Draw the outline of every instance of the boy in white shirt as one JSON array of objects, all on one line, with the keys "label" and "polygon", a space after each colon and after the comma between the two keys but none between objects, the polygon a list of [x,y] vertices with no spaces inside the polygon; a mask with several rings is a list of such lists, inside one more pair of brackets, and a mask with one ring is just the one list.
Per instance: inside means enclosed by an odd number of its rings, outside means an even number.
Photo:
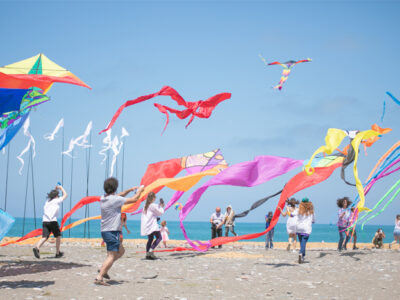
[{"label": "boy in white shirt", "polygon": [[[54,190],[50,191],[48,194],[48,198],[43,208],[44,212],[42,220],[43,220],[43,227],[42,238],[33,249],[33,252],[36,258],[40,259],[40,253],[39,249],[48,239],[52,232],[56,240],[56,253],[55,257],[59,258],[63,256],[63,252],[60,252],[61,234],[58,222],[57,221],[57,217],[60,205],[67,197],[67,193],[61,185],[57,185]],[[59,198],[59,190],[63,191],[62,192],[62,196]]]}]

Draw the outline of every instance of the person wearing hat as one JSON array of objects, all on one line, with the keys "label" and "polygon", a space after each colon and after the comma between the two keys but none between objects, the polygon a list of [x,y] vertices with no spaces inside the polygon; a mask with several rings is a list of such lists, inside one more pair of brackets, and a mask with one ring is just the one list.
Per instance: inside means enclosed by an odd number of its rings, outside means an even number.
[{"label": "person wearing hat", "polygon": [[315,222],[314,209],[312,202],[310,202],[308,198],[303,198],[300,204],[299,203],[299,208],[296,215],[296,231],[300,244],[300,248],[298,260],[300,264],[304,262],[304,260],[306,253],[306,245],[308,241],[310,235],[312,231],[312,224]]}]

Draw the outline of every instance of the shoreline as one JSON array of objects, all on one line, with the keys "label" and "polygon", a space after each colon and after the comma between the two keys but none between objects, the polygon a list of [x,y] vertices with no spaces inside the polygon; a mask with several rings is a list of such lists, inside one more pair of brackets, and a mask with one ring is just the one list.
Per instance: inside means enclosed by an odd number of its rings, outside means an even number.
[{"label": "shoreline", "polygon": [[[101,247],[102,238],[62,238],[61,243],[63,245],[89,245],[93,247]],[[322,250],[337,250],[337,243],[329,242],[307,242],[307,249]],[[265,248],[265,242],[243,241],[239,241],[227,244],[231,246],[239,248],[242,246],[251,246],[254,248]],[[124,239],[123,242],[124,246],[141,248],[147,243],[147,239]],[[165,249],[177,247],[191,247],[185,240],[169,240],[167,248],[162,247],[162,242],[157,249]],[[33,238],[12,245],[16,246],[21,245],[34,245],[41,237]],[[373,244],[372,243],[357,243],[357,247],[361,250],[369,249],[373,249]],[[274,242],[274,249],[286,249],[288,242]],[[18,239],[18,237],[3,237],[2,243]],[[384,243],[382,250],[383,249],[389,249],[389,245],[391,242]],[[55,238],[48,238],[50,239],[46,242],[51,244],[55,243]],[[353,243],[348,242],[348,250],[353,250],[352,247]],[[297,241],[296,249],[298,250],[300,245]],[[394,249],[397,249],[398,245],[394,245]],[[206,242],[205,240],[200,242]]]}]

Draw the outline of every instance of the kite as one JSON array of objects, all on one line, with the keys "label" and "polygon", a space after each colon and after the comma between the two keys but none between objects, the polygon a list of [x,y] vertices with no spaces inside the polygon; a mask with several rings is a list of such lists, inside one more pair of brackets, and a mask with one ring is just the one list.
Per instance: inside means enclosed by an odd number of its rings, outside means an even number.
[{"label": "kite", "polygon": [[69,71],[53,62],[43,54],[39,54],[32,57],[0,68],[0,88],[25,89],[35,87],[39,88],[47,92],[55,81],[56,82],[72,84],[90,88],[90,87]]},{"label": "kite", "polygon": [[5,89],[0,89],[0,150],[4,148],[18,132],[28,117],[32,107],[36,106],[49,100],[49,97],[42,93],[42,91],[36,88],[25,89],[27,90]]},{"label": "kite", "polygon": [[21,166],[19,170],[19,174],[22,175],[22,170],[24,166],[24,161],[22,157],[25,153],[31,149],[33,150],[32,159],[36,156],[36,152],[35,148],[36,144],[35,140],[31,134],[29,130],[30,124],[30,119],[28,118],[24,124],[24,135],[28,137],[30,139],[29,140],[27,145],[17,157],[17,159],[21,162]]},{"label": "kite", "polygon": [[169,116],[168,112],[176,114],[177,118],[184,119],[191,116],[185,127],[187,128],[191,123],[195,117],[204,118],[209,118],[218,104],[231,98],[231,93],[221,93],[211,97],[206,100],[201,100],[194,102],[188,102],[184,100],[176,90],[168,86],[164,86],[159,92],[139,97],[133,100],[130,100],[121,105],[106,128],[99,133],[100,134],[107,131],[112,128],[117,119],[124,109],[125,108],[148,100],[158,96],[170,96],[172,100],[176,101],[178,105],[186,107],[186,109],[178,110],[156,103],[153,105],[162,113],[166,115],[166,123],[162,132],[164,132],[169,122]]},{"label": "kite", "polygon": [[292,68],[297,64],[306,62],[310,62],[313,61],[309,58],[297,61],[295,61],[291,60],[284,63],[277,62],[267,63],[265,59],[260,55],[259,55],[264,64],[268,66],[275,65],[279,65],[283,67],[282,75],[280,80],[279,84],[274,87],[274,89],[278,89],[281,90],[283,85],[285,82],[287,80]]},{"label": "kite", "polygon": [[111,150],[112,145],[111,130],[110,130],[106,132],[106,136],[104,137],[103,142],[105,144],[99,152],[100,155],[104,156],[104,157],[101,163],[102,164],[106,161],[107,157],[106,151],[107,152],[110,148]]},{"label": "kite", "polygon": [[[289,180],[289,181],[285,186],[281,194],[279,202],[272,219],[269,227],[264,231],[257,233],[241,235],[242,236],[222,237],[215,238],[205,243],[200,243],[198,247],[201,251],[206,251],[209,247],[213,247],[241,240],[247,240],[254,239],[266,234],[269,231],[277,224],[280,214],[278,207],[284,209],[286,199],[290,198],[294,194],[304,189],[320,183],[330,177],[334,170],[341,166],[341,163],[335,163],[325,167],[316,167],[311,175],[309,175],[304,171],[302,171]],[[166,251],[170,252],[175,251],[189,251],[198,250],[195,248],[190,248],[178,247],[166,250],[158,250],[158,252],[162,252]],[[203,186],[193,193],[191,197],[197,192],[203,188]],[[200,191],[201,194],[204,191]]]},{"label": "kite", "polygon": [[[351,146],[353,149],[354,154],[354,158],[349,161],[354,161],[353,168],[354,177],[356,182],[356,186],[360,199],[358,206],[359,211],[370,210],[364,206],[365,202],[365,197],[363,187],[358,175],[357,165],[359,148],[360,144],[364,141],[364,145],[368,147],[375,143],[379,138],[379,136],[388,132],[392,130],[389,128],[384,129],[379,127],[378,125],[374,124],[371,130],[368,130],[360,132],[352,132],[350,137],[354,137],[351,142]],[[313,154],[308,162],[305,167],[305,171],[308,175],[312,174],[314,169],[311,166],[312,161],[317,154],[322,153],[331,154],[334,150],[338,148],[341,143],[346,136],[349,136],[350,133],[339,129],[329,128],[325,140],[326,145],[319,147]],[[348,161],[346,162],[348,165]]]},{"label": "kite", "polygon": [[[165,209],[166,210],[179,200],[182,195],[205,176],[213,176],[219,173],[223,169],[228,167],[219,149],[201,154],[193,155],[161,162],[149,165],[142,179],[141,184],[146,183],[146,187],[141,198],[138,202],[131,205],[124,205],[121,212],[132,212],[138,209],[140,203],[144,200],[146,195],[151,191],[156,193],[165,186],[175,190],[176,192],[168,203],[166,204]],[[81,199],[69,212],[64,215],[60,228],[61,232],[67,230],[91,220],[101,219],[101,216],[94,216],[79,220],[64,227],[65,223],[76,210],[88,204],[100,201],[100,196],[92,196]],[[42,234],[42,229],[36,229],[23,237],[0,245],[1,246],[17,243],[22,241]],[[181,170],[186,170],[189,175],[178,178],[171,178],[178,174]],[[123,131],[122,136],[128,133]]]},{"label": "kite", "polygon": [[[393,96],[390,92],[386,92],[386,93],[396,104],[400,105],[400,100],[399,100]],[[382,123],[384,118],[386,107],[386,100],[384,100],[383,105],[383,110],[381,118]]]},{"label": "kite", "polygon": [[210,242],[204,243],[195,240],[196,244],[190,240],[183,225],[183,222],[191,210],[196,206],[204,192],[210,187],[216,185],[225,185],[249,187],[255,186],[266,182],[274,178],[282,175],[302,165],[302,161],[288,158],[273,156],[258,156],[252,161],[250,161],[236,164],[227,168],[212,178],[194,192],[192,194],[180,212],[179,217],[181,229],[186,240],[193,248],[199,251],[205,251],[212,246]]},{"label": "kite", "polygon": [[49,97],[43,94],[42,91],[36,88],[27,89],[25,94],[20,101],[20,107],[16,110],[5,112],[0,116],[0,128],[3,129],[7,128],[7,127],[27,113],[34,107],[50,100]]},{"label": "kite", "polygon": [[174,205],[175,210],[179,211],[182,210],[183,206],[182,203],[178,202]]},{"label": "kite", "polygon": [[113,151],[113,155],[111,164],[110,173],[109,177],[113,176],[115,163],[116,163],[116,159],[120,152],[124,143],[123,144],[123,139],[125,136],[129,136],[129,134],[125,128],[123,127],[122,127],[120,139],[118,141],[118,137],[116,135],[114,138],[111,145],[111,150]]},{"label": "kite", "polygon": [[[398,141],[380,158],[370,173],[364,186],[364,192],[366,196],[374,184],[379,180],[391,174],[400,170],[400,166],[391,171],[391,169],[400,163],[400,153],[396,153],[400,150],[400,141]],[[376,209],[387,197],[393,190],[396,186],[393,186],[375,205],[373,208],[360,218],[358,218],[358,210],[354,219],[351,224],[346,230],[350,229],[355,226],[357,222],[362,220]],[[395,197],[395,195],[384,207],[382,211],[392,202]],[[356,200],[353,204],[353,207],[356,203]],[[380,168],[377,170],[378,166]],[[358,199],[358,195],[356,199]]]},{"label": "kite", "polygon": [[87,138],[89,135],[92,129],[92,121],[90,121],[87,126],[84,133],[80,136],[74,139],[71,139],[69,145],[68,149],[61,153],[69,156],[72,158],[74,157],[70,154],[73,150],[75,146],[75,145],[84,148],[88,148],[92,146],[93,145],[89,145]]},{"label": "kite", "polygon": [[6,212],[1,209],[0,210],[0,241],[5,237],[13,225],[15,221],[15,218]]},{"label": "kite", "polygon": [[58,123],[52,133],[47,134],[44,136],[44,140],[45,139],[49,141],[53,141],[60,128],[64,126],[64,120],[62,117]]}]

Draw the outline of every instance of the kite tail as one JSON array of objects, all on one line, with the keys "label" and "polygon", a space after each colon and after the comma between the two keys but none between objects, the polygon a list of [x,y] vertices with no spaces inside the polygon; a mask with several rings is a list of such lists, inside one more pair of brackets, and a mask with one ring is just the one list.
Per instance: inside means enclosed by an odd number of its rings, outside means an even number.
[{"label": "kite tail", "polygon": [[161,105],[157,103],[154,103],[154,106],[158,108],[158,109],[161,113],[165,114],[166,118],[166,122],[162,132],[161,135],[163,135],[163,133],[164,133],[166,129],[168,124],[169,124],[169,115],[168,111],[165,106]]},{"label": "kite tail", "polygon": [[247,216],[249,212],[257,208],[263,204],[270,199],[282,193],[283,190],[280,190],[280,191],[266,197],[255,202],[251,205],[250,209],[249,209],[237,214],[235,214],[234,219],[243,217]]},{"label": "kite tail", "polygon": [[381,117],[381,122],[383,122],[384,117],[385,113],[386,103],[384,99],[383,106],[383,111]]}]

